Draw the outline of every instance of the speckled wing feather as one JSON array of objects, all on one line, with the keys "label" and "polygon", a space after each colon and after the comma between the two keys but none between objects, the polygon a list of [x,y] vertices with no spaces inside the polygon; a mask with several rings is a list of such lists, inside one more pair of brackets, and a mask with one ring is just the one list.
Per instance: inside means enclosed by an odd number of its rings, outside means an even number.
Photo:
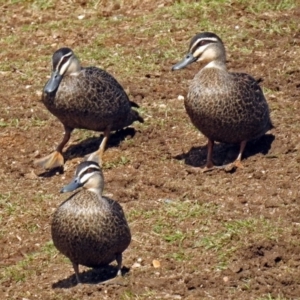
[{"label": "speckled wing feather", "polygon": [[236,92],[243,101],[245,107],[248,114],[245,118],[245,123],[248,122],[249,130],[251,127],[251,133],[248,134],[253,138],[256,138],[264,134],[269,130],[273,128],[272,121],[271,123],[269,108],[259,83],[262,80],[257,81],[251,76],[245,73],[230,73],[236,83]]},{"label": "speckled wing feather", "polygon": [[225,70],[221,70],[212,68],[208,68],[200,71],[191,82],[188,95],[185,101],[186,110],[193,124],[207,137],[213,140],[226,143],[239,143],[244,140],[248,140],[256,138],[263,134],[271,128],[271,124],[268,106],[260,87],[252,77],[246,74],[240,73],[229,73]]}]

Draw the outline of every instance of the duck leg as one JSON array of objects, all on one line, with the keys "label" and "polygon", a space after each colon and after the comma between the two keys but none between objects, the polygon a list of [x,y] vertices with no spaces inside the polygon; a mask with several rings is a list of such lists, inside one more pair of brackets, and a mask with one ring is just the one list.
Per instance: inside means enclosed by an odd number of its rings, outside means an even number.
[{"label": "duck leg", "polygon": [[118,269],[117,276],[122,276],[122,270],[121,272],[122,264],[122,253],[117,253],[119,254],[116,254],[117,267]]},{"label": "duck leg", "polygon": [[64,125],[64,129],[65,131],[64,136],[62,141],[57,147],[55,151],[49,155],[45,157],[35,160],[34,164],[37,166],[40,166],[46,169],[54,169],[52,168],[60,167],[64,165],[64,159],[62,153],[62,151],[66,143],[69,141],[73,128],[70,128]]},{"label": "duck leg", "polygon": [[234,168],[243,168],[243,166],[241,162],[242,158],[242,155],[246,146],[247,142],[248,141],[242,141],[240,144],[240,148],[239,153],[237,158],[234,162],[229,164],[225,166],[225,168],[226,172],[228,167],[231,171]]},{"label": "duck leg", "polygon": [[203,172],[207,172],[216,169],[223,169],[227,172],[229,172],[236,168],[243,168],[243,166],[241,162],[242,157],[247,141],[242,141],[240,144],[240,148],[239,153],[237,159],[233,162],[226,165],[220,166],[215,166],[212,161],[212,153],[213,151],[214,141],[213,141],[209,139],[208,141],[208,145],[207,162],[205,167],[203,170]]},{"label": "duck leg", "polygon": [[117,281],[117,278],[122,277],[122,270],[121,272],[122,264],[122,253],[117,253],[116,256],[117,266],[117,270],[118,268],[117,274],[115,278],[109,279],[105,281],[101,282],[101,284],[105,284],[112,285],[116,284],[117,285],[124,285],[124,283],[122,282]]},{"label": "duck leg", "polygon": [[94,152],[88,156],[87,160],[89,161],[93,161],[97,162],[100,166],[102,166],[103,156],[106,146],[108,140],[110,135],[111,130],[111,126],[108,126],[104,131],[103,133],[104,135],[103,139],[97,151]]},{"label": "duck leg", "polygon": [[214,169],[215,167],[212,160],[212,156],[214,144],[214,140],[212,140],[208,139],[207,150],[207,161],[205,166],[203,170],[201,171],[206,172],[207,172]]},{"label": "duck leg", "polygon": [[81,282],[80,278],[79,277],[79,265],[76,263],[72,262],[73,267],[75,272],[77,283],[78,284],[82,283]]}]

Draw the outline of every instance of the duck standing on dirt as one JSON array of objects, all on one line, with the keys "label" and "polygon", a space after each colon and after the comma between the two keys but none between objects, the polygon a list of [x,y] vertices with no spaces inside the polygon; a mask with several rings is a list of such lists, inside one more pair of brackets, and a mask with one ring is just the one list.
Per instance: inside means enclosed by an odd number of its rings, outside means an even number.
[{"label": "duck standing on dirt", "polygon": [[107,265],[116,259],[118,266],[118,271],[117,275],[121,275],[122,259],[122,254],[129,245],[131,240],[131,234],[122,207],[115,201],[109,198],[102,196],[104,185],[104,181],[102,171],[99,165],[92,161],[84,161],[77,166],[74,180],[60,191],[63,193],[72,191],[83,186],[83,190],[75,193],[62,203],[54,213],[51,228],[52,238],[55,246],[59,251],[70,259],[73,265],[76,276],[77,282],[80,283],[79,272],[79,264],[91,267],[99,267]]},{"label": "duck standing on dirt", "polygon": [[[269,130],[273,128],[269,113],[269,108],[261,88],[256,80],[249,75],[244,73],[231,73],[227,71],[226,64],[226,54],[224,45],[222,41],[216,34],[209,32],[204,32],[196,35],[191,40],[188,53],[183,60],[172,67],[172,70],[179,70],[194,62],[200,62],[205,65],[195,76],[191,82],[187,96],[184,103],[187,112],[194,126],[200,130],[208,139],[208,149],[206,166],[203,171],[207,171],[216,168],[223,168],[229,170],[235,167],[242,167],[241,161],[243,152],[246,145],[247,141],[257,138],[265,134]],[[215,141],[226,143],[240,143],[240,149],[237,159],[233,163],[218,167],[213,164],[212,157],[213,147]]]},{"label": "duck standing on dirt", "polygon": [[135,121],[144,122],[137,112],[131,108],[139,106],[130,100],[122,87],[113,76],[101,69],[93,67],[82,68],[79,61],[71,49],[67,48],[61,48],[54,53],[52,59],[53,71],[50,79],[46,84],[43,90],[42,101],[48,110],[61,121],[64,126],[64,135],[63,139],[54,152],[43,158],[36,160],[35,164],[43,167],[47,169],[63,166],[64,162],[62,151],[66,143],[69,141],[71,133],[74,128],[78,128],[104,132],[104,137],[98,150],[90,155],[88,159],[101,163],[106,144],[111,131],[119,130],[130,125]]}]

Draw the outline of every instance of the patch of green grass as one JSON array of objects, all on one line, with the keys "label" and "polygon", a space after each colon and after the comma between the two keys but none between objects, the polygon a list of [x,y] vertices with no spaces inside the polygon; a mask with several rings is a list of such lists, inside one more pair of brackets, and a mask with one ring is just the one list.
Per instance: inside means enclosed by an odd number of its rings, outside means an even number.
[{"label": "patch of green grass", "polygon": [[178,251],[168,254],[167,257],[171,258],[179,262],[188,261],[190,260],[191,254],[187,254],[189,253],[184,249],[178,249]]},{"label": "patch of green grass", "polygon": [[273,297],[271,294],[268,294],[261,297],[255,299],[258,300],[287,300],[291,298],[287,298],[280,296]]},{"label": "patch of green grass", "polygon": [[246,6],[246,11],[253,13],[260,13],[268,11],[274,11],[287,10],[295,8],[297,4],[295,0],[277,0],[273,1],[271,0],[257,1],[253,0],[251,1],[243,0],[239,0],[239,3],[247,5]]},{"label": "patch of green grass", "polygon": [[169,243],[173,243],[175,242],[179,244],[179,246],[180,246],[182,242],[185,238],[186,236],[182,231],[178,230],[175,231],[175,232],[168,234],[167,233],[164,237],[165,241]]},{"label": "patch of green grass", "polygon": [[131,291],[125,291],[120,297],[121,300],[127,300],[134,299],[135,297],[134,293]]},{"label": "patch of green grass", "polygon": [[20,209],[19,208],[18,203],[15,202],[11,200],[12,198],[12,193],[10,192],[6,192],[8,193],[1,193],[0,196],[0,207],[2,211],[3,212],[4,212],[6,216],[10,216],[10,215],[14,214],[15,211]]},{"label": "patch of green grass", "polygon": [[19,119],[15,118],[10,118],[12,119],[6,120],[1,119],[0,122],[0,127],[4,127],[3,128],[7,127],[14,128],[18,128],[19,126]]},{"label": "patch of green grass", "polygon": [[26,4],[30,6],[31,8],[39,10],[46,10],[55,6],[55,2],[52,0],[11,0],[7,2],[9,3],[7,4]]},{"label": "patch of green grass", "polygon": [[103,167],[104,171],[105,169],[109,169],[116,168],[116,167],[126,165],[130,163],[130,161],[127,157],[123,156],[121,156],[116,159],[108,162],[107,161],[103,163],[102,169]]},{"label": "patch of green grass", "polygon": [[41,247],[41,252],[45,253],[50,256],[52,256],[56,254],[57,252],[57,250],[54,245],[52,240],[47,242]]},{"label": "patch of green grass", "polygon": [[182,201],[175,201],[168,203],[165,204],[165,208],[167,215],[171,217],[176,218],[176,220],[181,221],[191,218],[195,219],[196,218],[200,218],[203,216],[209,215],[211,216],[215,215],[217,209],[218,209],[216,205],[208,203],[203,204],[186,201],[180,202]]},{"label": "patch of green grass", "polygon": [[55,196],[52,194],[47,194],[44,192],[39,191],[35,193],[31,200],[35,203],[38,204],[40,203],[49,201],[50,203],[54,198]]},{"label": "patch of green grass", "polygon": [[[23,282],[30,279],[30,277],[34,275],[38,272],[42,271],[45,265],[50,259],[57,252],[51,240],[50,241],[41,246],[40,251],[35,252],[30,254],[26,254],[23,259],[19,261],[15,264],[1,269],[0,274],[0,284],[7,281],[14,281],[15,283],[19,282]],[[36,266],[33,269],[32,265]],[[39,263],[35,262],[39,261]]]},{"label": "patch of green grass", "polygon": [[139,209],[140,210],[134,209],[127,214],[128,220],[131,224],[147,221],[148,226],[152,230],[148,233],[151,237],[149,241],[160,239],[161,246],[170,250],[163,256],[182,262],[183,261],[188,261],[192,255],[193,247],[189,246],[186,249],[186,245],[192,245],[194,240],[195,240],[202,230],[207,232],[208,220],[209,216],[214,216],[219,208],[217,205],[208,203],[201,204],[196,202],[175,200],[165,199],[167,200],[161,200],[159,208],[149,210]]},{"label": "patch of green grass", "polygon": [[55,2],[52,0],[35,0],[37,1],[33,1],[32,6],[35,9],[42,10],[46,10],[50,8],[54,8],[55,6]]},{"label": "patch of green grass", "polygon": [[262,217],[260,218],[250,218],[243,220],[237,220],[225,222],[222,224],[222,228],[217,232],[206,235],[199,240],[195,241],[194,247],[203,247],[207,250],[210,250],[214,252],[218,255],[219,262],[217,268],[220,269],[226,268],[228,259],[239,249],[245,247],[251,243],[248,239],[249,236],[253,236],[257,240],[278,240],[283,233],[283,230],[278,223],[277,225]]},{"label": "patch of green grass", "polygon": [[42,127],[47,125],[47,120],[42,120],[36,117],[32,117],[30,120],[31,122],[31,126],[36,127]]},{"label": "patch of green grass", "polygon": [[209,0],[204,0],[199,2],[191,1],[177,1],[171,6],[166,8],[167,11],[172,11],[173,17],[179,20],[186,19],[190,19],[196,17],[200,19],[199,17],[200,15],[202,20],[208,16],[210,12],[214,11],[218,14],[222,14],[225,10],[225,6],[228,1],[224,0],[211,1]]}]

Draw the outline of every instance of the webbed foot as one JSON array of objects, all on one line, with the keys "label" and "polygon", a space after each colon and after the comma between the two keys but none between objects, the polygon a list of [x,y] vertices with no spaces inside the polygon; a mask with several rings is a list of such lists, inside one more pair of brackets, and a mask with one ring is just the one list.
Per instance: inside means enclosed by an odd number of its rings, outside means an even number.
[{"label": "webbed foot", "polygon": [[54,152],[47,156],[36,160],[34,161],[34,165],[37,166],[43,167],[43,168],[48,170],[53,169],[58,167],[62,167],[64,164],[64,160],[63,156],[60,152],[56,151],[54,151]]}]

